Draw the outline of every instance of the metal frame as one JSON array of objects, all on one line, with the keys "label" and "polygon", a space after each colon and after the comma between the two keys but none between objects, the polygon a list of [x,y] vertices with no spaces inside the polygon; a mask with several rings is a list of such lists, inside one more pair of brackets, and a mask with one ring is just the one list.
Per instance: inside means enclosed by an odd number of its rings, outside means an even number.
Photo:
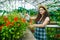
[{"label": "metal frame", "polygon": [[[35,7],[37,7],[37,5],[45,2],[49,0],[47,0],[43,1],[39,3],[38,0],[31,0],[33,2],[28,2],[29,0],[25,0],[26,3],[29,3]],[[16,4],[16,1],[23,1],[21,0],[6,0],[2,2],[0,2],[0,5],[1,3],[4,7],[4,3],[7,1],[9,1],[9,5],[10,3],[10,1],[15,1]],[[60,2],[55,0],[53,4],[58,3],[56,2]],[[37,4],[35,4],[36,1]],[[16,7],[16,6],[15,5],[15,7]],[[48,7],[49,7],[49,6],[48,5]]]}]

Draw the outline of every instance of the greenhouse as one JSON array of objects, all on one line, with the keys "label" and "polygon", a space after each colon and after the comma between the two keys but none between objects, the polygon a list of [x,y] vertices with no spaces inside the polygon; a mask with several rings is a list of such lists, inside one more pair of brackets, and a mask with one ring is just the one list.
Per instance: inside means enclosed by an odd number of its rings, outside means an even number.
[{"label": "greenhouse", "polygon": [[0,40],[60,40],[60,0],[0,0]]}]

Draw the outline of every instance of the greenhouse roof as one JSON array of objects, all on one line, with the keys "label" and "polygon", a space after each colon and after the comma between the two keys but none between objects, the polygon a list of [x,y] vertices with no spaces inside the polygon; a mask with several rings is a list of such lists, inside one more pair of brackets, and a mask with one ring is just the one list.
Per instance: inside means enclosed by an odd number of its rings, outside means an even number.
[{"label": "greenhouse roof", "polygon": [[49,5],[50,7],[50,4],[56,5],[60,5],[60,3],[59,4],[55,4],[55,3],[60,2],[60,1],[60,0],[0,0],[0,9],[3,10],[8,10],[17,9],[19,7],[23,7],[27,9],[31,9],[34,8],[35,10],[36,6],[37,8],[39,4],[45,5]]}]

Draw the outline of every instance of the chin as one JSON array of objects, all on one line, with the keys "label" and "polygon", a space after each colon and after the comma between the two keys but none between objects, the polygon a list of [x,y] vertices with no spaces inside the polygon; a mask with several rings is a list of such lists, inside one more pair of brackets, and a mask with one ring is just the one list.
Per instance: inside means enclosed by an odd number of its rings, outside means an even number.
[{"label": "chin", "polygon": [[42,15],[43,15],[43,13],[39,13]]}]

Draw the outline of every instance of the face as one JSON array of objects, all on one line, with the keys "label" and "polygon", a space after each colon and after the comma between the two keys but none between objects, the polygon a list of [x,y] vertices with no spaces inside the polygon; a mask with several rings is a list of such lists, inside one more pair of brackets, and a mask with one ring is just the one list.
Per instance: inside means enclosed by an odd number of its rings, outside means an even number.
[{"label": "face", "polygon": [[45,12],[46,11],[42,8],[38,9],[40,10],[40,14],[43,15]]}]

